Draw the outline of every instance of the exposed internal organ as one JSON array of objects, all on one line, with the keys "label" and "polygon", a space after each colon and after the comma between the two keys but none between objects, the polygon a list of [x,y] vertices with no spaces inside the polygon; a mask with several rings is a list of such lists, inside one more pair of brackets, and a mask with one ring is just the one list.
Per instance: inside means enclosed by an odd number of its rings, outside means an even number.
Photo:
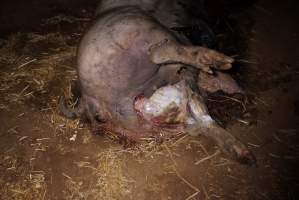
[{"label": "exposed internal organ", "polygon": [[188,87],[186,86],[185,81],[181,81],[173,85],[169,85],[159,88],[155,92],[151,97],[147,98],[142,95],[137,97],[134,103],[135,110],[137,111],[138,115],[142,117],[147,121],[154,124],[159,126],[175,124],[181,124],[185,126],[194,124],[198,121],[204,123],[208,126],[213,120],[207,113],[206,109],[199,105],[198,106],[199,102],[194,101],[190,95],[190,89],[188,92]]}]

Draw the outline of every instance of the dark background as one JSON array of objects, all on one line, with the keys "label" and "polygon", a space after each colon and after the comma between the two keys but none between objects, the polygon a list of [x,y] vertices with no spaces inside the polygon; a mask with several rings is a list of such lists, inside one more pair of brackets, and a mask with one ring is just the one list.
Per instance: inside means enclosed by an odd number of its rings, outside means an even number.
[{"label": "dark background", "polygon": [[[99,0],[28,0],[2,0],[0,3],[0,36],[3,36],[13,32],[35,30],[41,22],[42,19],[48,18],[62,13],[79,17],[84,16],[93,16],[94,11]],[[257,0],[211,0],[207,1],[203,0],[193,1],[186,3],[191,5],[188,10],[195,15],[199,15],[207,21],[211,23],[215,23],[217,19],[230,15],[231,13],[240,12],[244,9],[253,4]],[[183,2],[187,2],[188,0]]]}]

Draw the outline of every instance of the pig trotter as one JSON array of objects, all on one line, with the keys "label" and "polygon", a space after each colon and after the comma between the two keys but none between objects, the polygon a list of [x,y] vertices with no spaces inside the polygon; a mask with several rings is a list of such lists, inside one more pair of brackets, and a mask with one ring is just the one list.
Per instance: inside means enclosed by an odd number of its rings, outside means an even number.
[{"label": "pig trotter", "polygon": [[196,123],[188,126],[187,125],[186,132],[194,136],[201,134],[209,138],[213,139],[223,152],[231,158],[240,162],[240,163],[247,164],[251,165],[256,163],[256,160],[253,154],[248,150],[246,146],[239,141],[230,133],[221,127],[211,118],[205,105],[201,97],[195,93],[189,90],[189,100],[188,105],[190,114],[196,121]]},{"label": "pig trotter", "polygon": [[211,68],[214,68],[220,70],[226,70],[231,68],[233,63],[234,59],[216,51],[207,48],[196,46],[192,46],[182,45],[176,42],[170,41],[165,41],[151,47],[150,52],[151,59],[154,63],[159,64],[163,64],[180,63],[192,66],[200,69],[208,73],[212,73]]},{"label": "pig trotter", "polygon": [[187,132],[191,135],[195,136],[200,134],[212,139],[216,142],[217,146],[219,146],[223,153],[224,153],[232,159],[233,159],[243,164],[254,165],[256,164],[256,159],[252,152],[248,150],[248,148],[234,137],[233,135],[217,125],[216,122],[212,122],[210,125],[198,124],[195,126],[191,126],[187,128]]},{"label": "pig trotter", "polygon": [[242,143],[236,139],[233,135],[222,128],[218,126],[213,129],[215,135],[220,134],[216,137],[218,137],[222,139],[214,138],[219,146],[225,154],[243,164],[253,165],[256,164],[256,159],[252,152],[248,150],[248,148]]}]

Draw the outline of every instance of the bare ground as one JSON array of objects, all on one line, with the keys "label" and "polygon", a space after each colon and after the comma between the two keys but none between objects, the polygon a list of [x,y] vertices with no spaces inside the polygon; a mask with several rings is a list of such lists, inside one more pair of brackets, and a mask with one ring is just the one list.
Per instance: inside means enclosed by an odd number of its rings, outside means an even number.
[{"label": "bare ground", "polygon": [[[240,98],[215,94],[209,97],[208,102],[211,111],[219,121],[226,124],[228,129],[248,145],[257,156],[258,166],[254,167],[244,166],[229,160],[207,139],[202,137],[196,138],[180,134],[162,143],[153,139],[149,139],[131,147],[125,148],[109,134],[96,135],[90,132],[88,126],[78,121],[66,120],[57,113],[57,99],[63,92],[67,93],[72,79],[76,78],[74,67],[75,54],[78,40],[91,19],[59,15],[44,21],[42,26],[48,33],[29,32],[13,34],[5,40],[0,41],[0,65],[1,69],[0,86],[1,95],[0,100],[0,199],[147,199],[291,199],[298,199],[298,171],[299,93],[299,73],[298,46],[299,32],[296,26],[296,6],[291,3],[276,3],[264,1],[251,9],[256,22],[248,39],[249,47],[243,62],[248,63],[234,75],[244,87],[248,98]],[[56,26],[63,23],[63,28]]]}]

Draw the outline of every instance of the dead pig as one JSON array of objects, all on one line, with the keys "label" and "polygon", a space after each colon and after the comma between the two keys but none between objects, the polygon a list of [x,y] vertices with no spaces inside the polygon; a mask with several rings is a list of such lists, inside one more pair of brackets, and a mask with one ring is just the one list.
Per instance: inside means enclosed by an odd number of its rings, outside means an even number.
[{"label": "dead pig", "polygon": [[60,102],[60,108],[67,117],[79,117],[85,115],[96,129],[109,130],[134,140],[148,136],[157,136],[161,137],[183,131],[193,135],[202,134],[213,139],[224,152],[231,157],[242,162],[251,163],[255,162],[255,158],[244,145],[223,129],[219,127],[209,115],[205,105],[200,95],[197,83],[198,73],[210,73],[212,67],[216,70],[225,70],[230,68],[233,59],[210,49],[183,44],[170,30],[142,9],[136,6],[123,6],[106,10],[100,14],[95,23],[84,36],[80,44],[77,57],[78,61],[77,69],[81,90],[80,102],[77,108],[73,111],[66,108],[63,101]]}]

